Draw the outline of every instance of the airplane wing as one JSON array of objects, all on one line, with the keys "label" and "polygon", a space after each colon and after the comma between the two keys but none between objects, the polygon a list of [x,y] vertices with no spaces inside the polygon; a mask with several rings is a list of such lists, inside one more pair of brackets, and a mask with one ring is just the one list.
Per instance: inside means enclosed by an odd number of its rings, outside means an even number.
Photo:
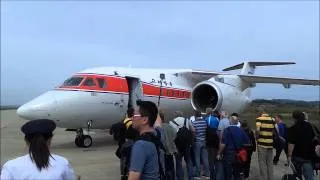
[{"label": "airplane wing", "polygon": [[[252,84],[257,83],[266,83],[281,84],[286,88],[290,88],[291,84],[304,85],[308,85],[319,86],[320,84],[320,80],[302,79],[297,78],[279,77],[266,76],[248,75],[238,74],[237,76],[241,78],[242,80]],[[195,70],[191,70],[189,71],[188,71],[176,73],[177,76],[181,75],[195,82],[198,82],[209,79],[215,76],[220,75],[232,75],[223,73],[208,71]]]},{"label": "airplane wing", "polygon": [[212,78],[213,76],[222,75],[226,75],[223,73],[221,73],[209,71],[194,70],[190,70],[188,71],[187,71],[175,73],[176,76],[183,76],[188,79],[193,81],[194,82],[198,82]]},{"label": "airplane wing", "polygon": [[249,83],[269,83],[282,84],[287,88],[289,88],[291,84],[306,85],[320,86],[320,80],[301,79],[294,78],[280,77],[263,76],[249,75],[238,75],[241,79]]}]

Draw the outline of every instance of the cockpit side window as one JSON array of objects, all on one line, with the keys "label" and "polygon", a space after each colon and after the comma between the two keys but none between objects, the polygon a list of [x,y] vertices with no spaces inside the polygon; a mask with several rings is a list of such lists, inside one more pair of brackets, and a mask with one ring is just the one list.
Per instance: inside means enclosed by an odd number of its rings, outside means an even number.
[{"label": "cockpit side window", "polygon": [[62,86],[79,86],[83,79],[83,77],[75,76],[77,77],[72,77],[68,79],[64,82]]},{"label": "cockpit side window", "polygon": [[105,80],[104,78],[96,78],[98,82],[100,88],[105,88],[106,87]]},{"label": "cockpit side window", "polygon": [[94,81],[91,77],[88,77],[83,84],[85,86],[95,86],[96,85]]}]

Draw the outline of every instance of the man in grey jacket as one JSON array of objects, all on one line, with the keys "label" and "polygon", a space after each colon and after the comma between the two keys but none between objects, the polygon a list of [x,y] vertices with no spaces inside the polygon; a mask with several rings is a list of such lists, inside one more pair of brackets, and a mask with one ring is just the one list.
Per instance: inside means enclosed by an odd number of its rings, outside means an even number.
[{"label": "man in grey jacket", "polygon": [[164,115],[162,111],[159,111],[160,118],[162,122],[161,126],[163,135],[162,142],[164,146],[166,152],[165,155],[165,168],[166,172],[167,180],[174,180],[175,178],[174,156],[177,151],[176,146],[174,142],[174,140],[176,136],[176,130],[170,125],[169,124],[167,120],[166,122]]}]

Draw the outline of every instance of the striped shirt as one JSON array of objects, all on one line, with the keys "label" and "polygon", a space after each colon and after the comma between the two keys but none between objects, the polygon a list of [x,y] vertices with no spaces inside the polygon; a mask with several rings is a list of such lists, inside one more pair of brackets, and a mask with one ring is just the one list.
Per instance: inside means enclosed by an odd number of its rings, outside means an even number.
[{"label": "striped shirt", "polygon": [[275,128],[275,123],[273,119],[267,114],[262,114],[261,116],[256,119],[256,126],[260,133],[259,134],[257,141],[258,146],[266,148],[273,148],[273,132]]},{"label": "striped shirt", "polygon": [[205,141],[206,130],[207,126],[207,122],[202,118],[196,118],[196,120],[192,122],[192,124],[195,130],[195,140],[196,142],[200,142]]}]

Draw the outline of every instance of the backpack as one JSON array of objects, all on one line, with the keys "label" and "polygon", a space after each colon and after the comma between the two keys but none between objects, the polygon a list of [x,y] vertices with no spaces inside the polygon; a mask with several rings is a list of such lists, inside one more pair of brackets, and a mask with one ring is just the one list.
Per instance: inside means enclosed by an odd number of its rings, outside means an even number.
[{"label": "backpack", "polygon": [[[161,163],[161,154],[163,155],[164,154],[165,150],[163,145],[161,141],[161,134],[159,130],[157,128],[156,130],[157,134],[156,136],[152,133],[149,132],[145,133],[138,138],[136,139],[138,140],[142,140],[152,142],[155,146],[157,150],[158,158],[158,164],[159,168],[160,180],[166,180],[167,178],[166,176],[164,164]],[[164,160],[164,155],[163,158]],[[160,152],[164,152],[162,153]]]},{"label": "backpack", "polygon": [[219,137],[217,133],[217,129],[215,128],[211,128],[210,125],[210,121],[212,117],[210,115],[209,120],[209,122],[207,122],[206,136],[205,140],[206,138],[206,146],[209,147],[218,149],[219,148],[219,144],[220,142]]},{"label": "backpack", "polygon": [[320,137],[318,129],[313,125],[311,124],[313,131],[315,135],[315,136],[313,140],[313,158],[312,162],[313,170],[317,172],[318,171],[320,170],[320,157],[317,156],[315,151],[316,146],[320,144]]},{"label": "backpack", "polygon": [[[191,132],[186,126],[186,119],[184,119],[184,126],[179,128],[178,132],[177,133],[176,138],[174,140],[175,143],[178,151],[181,153],[183,153],[187,148],[191,146],[193,137]],[[173,120],[172,122],[179,127],[179,124],[177,123]]]},{"label": "backpack", "polygon": [[121,180],[126,180],[128,177],[130,162],[131,156],[131,152],[134,142],[134,141],[130,140],[132,141],[127,141],[123,144],[122,144],[120,152],[120,166]]},{"label": "backpack", "polygon": [[232,141],[234,148],[235,146],[236,152],[236,158],[238,163],[242,164],[246,162],[247,162],[248,158],[248,154],[246,149],[243,147],[241,147],[237,146],[236,142],[235,141],[232,133],[229,128],[226,129],[230,135],[230,137]]},{"label": "backpack", "polygon": [[286,174],[282,176],[281,180],[297,180],[298,178],[293,174]]}]

